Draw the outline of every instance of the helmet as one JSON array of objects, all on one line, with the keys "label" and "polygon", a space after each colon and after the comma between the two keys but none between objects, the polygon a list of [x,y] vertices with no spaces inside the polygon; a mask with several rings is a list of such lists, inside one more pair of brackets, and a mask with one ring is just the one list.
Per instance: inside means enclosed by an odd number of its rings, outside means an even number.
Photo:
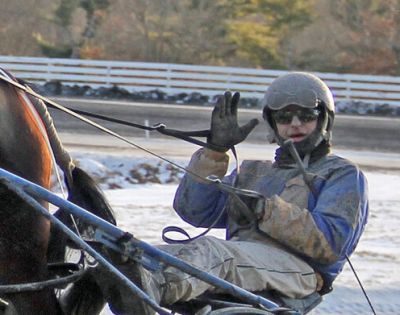
[{"label": "helmet", "polygon": [[335,109],[333,97],[331,91],[323,81],[313,74],[302,72],[294,72],[284,75],[274,80],[268,88],[262,101],[263,111],[263,116],[267,124],[269,131],[268,139],[271,143],[276,141],[280,146],[284,142],[277,133],[275,123],[272,118],[271,111],[279,110],[290,105],[297,105],[306,108],[317,108],[321,110],[316,130],[314,132],[312,143],[308,145],[308,151],[312,151],[322,140],[330,141]]}]

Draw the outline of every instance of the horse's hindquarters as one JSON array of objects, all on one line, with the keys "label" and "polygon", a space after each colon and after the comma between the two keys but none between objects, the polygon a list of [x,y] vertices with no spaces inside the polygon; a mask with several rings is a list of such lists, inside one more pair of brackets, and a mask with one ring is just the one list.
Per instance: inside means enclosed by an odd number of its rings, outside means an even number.
[{"label": "horse's hindquarters", "polygon": [[50,223],[42,216],[38,214],[28,205],[24,203],[16,196],[1,185],[0,186],[0,269],[1,279],[10,278],[10,279],[39,278],[46,274],[46,253],[50,229]]},{"label": "horse's hindquarters", "polygon": [[[43,216],[39,215],[17,196],[2,185],[0,185],[0,277],[2,285],[13,284],[18,284],[46,280],[48,275],[47,269],[46,252],[50,226],[48,221]],[[57,314],[57,305],[53,291],[44,291],[20,293],[16,294],[7,294],[2,296],[18,309],[18,314],[47,314],[46,310],[50,310],[48,314]]]},{"label": "horse's hindquarters", "polygon": [[[0,285],[28,283],[47,279],[47,251],[50,229],[50,224],[45,218],[38,214],[17,196],[0,183]],[[0,82],[0,167],[49,189],[52,164],[51,153],[42,123],[26,94],[5,83]],[[60,314],[54,292],[50,289],[41,291],[10,294],[5,295],[4,298],[12,303],[19,314]],[[5,72],[1,71],[2,75],[7,76]]]}]

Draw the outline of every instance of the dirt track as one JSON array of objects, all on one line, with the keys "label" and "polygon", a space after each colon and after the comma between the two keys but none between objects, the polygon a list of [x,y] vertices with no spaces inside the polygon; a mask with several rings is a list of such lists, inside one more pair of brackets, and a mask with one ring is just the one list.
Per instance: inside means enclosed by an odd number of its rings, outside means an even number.
[{"label": "dirt track", "polygon": [[[333,140],[335,152],[356,162],[366,167],[375,167],[400,170],[400,118],[385,118],[362,116],[349,116],[337,115],[333,135]],[[91,100],[65,100],[57,100],[61,104],[75,108],[144,125],[146,120],[151,125],[161,122],[173,129],[188,130],[195,130],[208,129],[212,108],[176,105],[144,104],[126,102]],[[141,150],[133,147],[61,112],[52,110],[52,114],[57,128],[62,135],[63,141],[70,147],[79,147],[88,150],[102,150],[107,153],[126,154],[140,156],[151,156]],[[130,139],[139,146],[166,157],[181,158],[187,161],[197,146],[162,135],[156,132],[146,132],[142,130],[102,121],[95,120],[100,124]],[[238,145],[240,159],[270,159],[274,156],[275,146],[266,144],[266,128],[262,121],[260,110],[253,110],[239,109],[239,117],[242,124],[255,117],[259,118],[261,122],[255,129],[244,144]]]},{"label": "dirt track", "polygon": [[[201,107],[177,105],[143,104],[128,102],[93,100],[57,100],[62,104],[75,108],[121,119],[140,124],[144,124],[146,119],[150,125],[162,122],[169,128],[184,130],[200,130],[209,128],[211,111],[211,107]],[[364,116],[351,116],[337,115],[333,135],[333,140],[335,147],[343,149],[376,151],[381,152],[395,152],[400,153],[400,118],[384,118]],[[100,134],[97,130],[63,113],[52,111],[58,130],[65,132],[72,132],[82,134]],[[125,136],[144,137],[145,131],[96,120],[101,124]],[[260,123],[248,138],[249,143],[265,143],[266,128],[264,124]],[[239,119],[243,124],[256,116],[262,123],[261,110],[239,109]],[[155,131],[151,136],[159,137]]]},{"label": "dirt track", "polygon": [[[70,150],[100,153],[110,155],[126,155],[134,157],[153,157],[152,154],[107,135],[86,135],[66,133],[62,132],[60,136],[66,147]],[[152,137],[148,138],[142,137],[129,137],[128,140],[140,147],[150,151],[163,157],[175,161],[179,160],[180,165],[186,165],[189,160],[191,155],[198,147],[198,146],[178,140],[167,138]],[[377,169],[400,172],[400,153],[384,153],[361,150],[349,150],[336,148],[334,153],[349,159],[360,166],[365,169]],[[273,159],[276,146],[274,145],[254,143],[243,143],[237,146],[237,151],[240,160],[249,159]],[[231,160],[234,161],[232,156]]]}]

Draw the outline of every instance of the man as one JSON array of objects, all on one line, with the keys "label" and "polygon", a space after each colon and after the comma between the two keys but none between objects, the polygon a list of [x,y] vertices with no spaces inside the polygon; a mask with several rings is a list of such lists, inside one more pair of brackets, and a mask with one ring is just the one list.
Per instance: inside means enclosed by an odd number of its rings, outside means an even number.
[{"label": "man", "polygon": [[[227,228],[227,240],[206,236],[184,244],[166,245],[161,248],[179,258],[252,292],[272,291],[283,297],[299,299],[318,291],[322,294],[329,291],[334,280],[341,271],[347,258],[354,250],[366,223],[368,211],[367,184],[364,176],[358,168],[348,161],[330,153],[332,128],[334,117],[334,103],[332,95],[325,83],[315,76],[307,73],[290,73],[274,80],[265,95],[263,102],[263,115],[269,131],[268,139],[279,144],[274,161],[244,161],[239,169],[226,176],[228,166],[228,150],[245,139],[258,122],[254,120],[239,128],[237,121],[237,108],[240,94],[226,93],[218,102],[212,114],[211,133],[208,142],[213,149],[203,148],[194,153],[188,168],[190,172],[182,179],[175,196],[174,207],[182,219],[197,227]],[[141,282],[148,282],[147,289],[161,304],[167,305],[192,299],[207,291],[216,291],[211,286],[168,266],[163,271],[152,274],[146,271],[141,272]],[[239,194],[235,195],[206,179],[210,175],[217,176],[225,184],[257,192],[263,198],[253,198]],[[129,306],[120,295],[119,312],[135,314],[137,303]]]}]

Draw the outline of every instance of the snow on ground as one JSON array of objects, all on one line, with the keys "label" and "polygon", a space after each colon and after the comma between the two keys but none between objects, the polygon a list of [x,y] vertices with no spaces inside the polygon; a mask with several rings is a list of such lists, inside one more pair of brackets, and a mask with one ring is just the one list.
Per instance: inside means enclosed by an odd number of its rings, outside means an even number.
[{"label": "snow on ground", "polygon": [[[177,225],[184,228],[192,235],[200,233],[203,229],[196,229],[183,222],[174,212],[172,208],[173,198],[178,181],[182,173],[168,164],[151,158],[139,158],[130,156],[108,155],[93,153],[89,154],[78,151],[73,154],[80,165],[99,180],[116,213],[118,224],[121,229],[131,232],[137,237],[152,244],[161,243],[161,230],[167,225]],[[400,241],[398,229],[400,225],[400,172],[381,169],[373,169],[369,167],[365,172],[369,182],[370,198],[370,212],[369,223],[357,249],[351,259],[353,265],[369,296],[377,314],[400,314]],[[326,297],[313,314],[372,314],[363,294],[348,264],[345,269],[335,282],[334,291]],[[223,237],[224,231],[212,231],[212,235]],[[102,314],[111,314],[107,307]],[[181,166],[188,163],[180,161]]]}]

